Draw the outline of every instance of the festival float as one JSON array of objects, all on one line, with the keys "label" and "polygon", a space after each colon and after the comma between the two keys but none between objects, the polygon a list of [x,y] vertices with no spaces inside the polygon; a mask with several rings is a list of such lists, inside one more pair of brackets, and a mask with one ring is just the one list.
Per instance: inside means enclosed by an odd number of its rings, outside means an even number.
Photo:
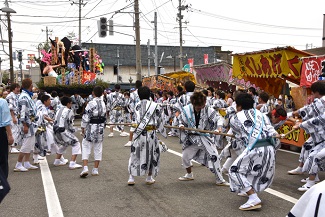
[{"label": "festival float", "polygon": [[55,40],[51,40],[51,48],[49,51],[43,50],[41,51],[42,57],[39,64],[42,77],[41,81],[37,83],[38,88],[50,93],[53,90],[69,95],[76,93],[83,95],[87,95],[91,94],[94,85],[101,85],[105,88],[107,88],[109,84],[98,79],[97,78],[98,76],[103,75],[104,63],[93,47],[88,50],[83,50],[80,46],[76,45],[72,46],[72,42],[66,37],[60,40],[56,36]]},{"label": "festival float", "polygon": [[149,87],[150,89],[165,90],[170,91],[177,92],[177,86],[184,86],[185,82],[191,80],[189,81],[193,81],[196,85],[196,81],[194,76],[192,73],[184,71],[178,71],[174,72],[166,73],[162,75],[156,75],[145,77],[143,79],[143,85]]}]

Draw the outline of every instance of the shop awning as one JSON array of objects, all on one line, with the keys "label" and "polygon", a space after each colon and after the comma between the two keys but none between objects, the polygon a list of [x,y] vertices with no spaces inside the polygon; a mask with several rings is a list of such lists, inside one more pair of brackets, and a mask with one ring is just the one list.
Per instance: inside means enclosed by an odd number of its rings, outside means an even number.
[{"label": "shop awning", "polygon": [[198,83],[199,84],[203,86],[207,86],[205,85],[216,87],[220,86],[218,82],[225,82],[232,85],[240,86],[244,88],[247,88],[252,86],[256,88],[255,84],[249,81],[246,81],[243,79],[234,78],[232,75],[233,73],[232,65],[227,63],[228,62],[221,62],[209,64],[199,65],[193,66],[194,69],[196,73],[196,79]]},{"label": "shop awning", "polygon": [[287,79],[288,80],[296,84],[300,84],[300,79],[302,63],[299,58],[303,57],[312,56],[313,54],[307,52],[301,51],[289,46],[285,47],[281,47],[265,50],[254,52],[242,53],[238,54],[234,54],[233,77],[245,80],[255,84],[263,90],[275,96],[279,95]]}]

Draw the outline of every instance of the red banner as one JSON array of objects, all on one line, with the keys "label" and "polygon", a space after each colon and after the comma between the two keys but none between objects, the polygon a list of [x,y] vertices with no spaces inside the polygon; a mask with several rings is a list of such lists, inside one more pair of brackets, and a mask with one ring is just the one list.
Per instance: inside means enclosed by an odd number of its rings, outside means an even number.
[{"label": "red banner", "polygon": [[208,64],[208,54],[204,54],[204,64]]},{"label": "red banner", "polygon": [[193,72],[194,58],[190,58],[189,60],[188,58],[188,63],[190,67],[190,72],[193,73]]},{"label": "red banner", "polygon": [[303,62],[302,66],[301,75],[300,86],[303,87],[310,87],[312,83],[316,82],[317,81],[319,76],[322,72],[322,62],[325,61],[325,56],[322,56],[318,57],[313,57],[303,58],[302,61]]},{"label": "red banner", "polygon": [[82,83],[83,84],[88,84],[94,81],[96,77],[96,74],[92,72],[84,71],[83,70]]}]

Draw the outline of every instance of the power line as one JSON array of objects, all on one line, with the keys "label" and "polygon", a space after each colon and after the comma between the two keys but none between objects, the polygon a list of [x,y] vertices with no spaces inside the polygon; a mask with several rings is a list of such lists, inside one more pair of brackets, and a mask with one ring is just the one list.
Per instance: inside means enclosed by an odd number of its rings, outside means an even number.
[{"label": "power line", "polygon": [[268,27],[275,28],[293,29],[306,30],[322,30],[319,28],[314,28],[296,27],[282,26],[266,24],[253,22],[237,19],[232,18],[219,15],[210,13],[209,12],[205,12],[197,9],[191,8],[193,11],[194,12],[204,15],[212,17],[219,19],[225,20],[233,22],[242,23],[251,25]]}]

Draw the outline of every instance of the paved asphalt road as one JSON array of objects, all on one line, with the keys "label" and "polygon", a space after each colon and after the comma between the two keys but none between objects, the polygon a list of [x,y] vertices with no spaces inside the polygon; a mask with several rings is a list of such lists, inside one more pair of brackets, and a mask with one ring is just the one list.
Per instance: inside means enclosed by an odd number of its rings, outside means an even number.
[{"label": "paved asphalt road", "polygon": [[[281,151],[277,151],[276,172],[275,180],[269,190],[260,194],[263,203],[262,210],[243,212],[237,208],[248,199],[230,192],[228,187],[219,187],[215,185],[214,175],[205,167],[195,164],[193,170],[195,177],[194,181],[184,182],[178,181],[178,177],[185,174],[185,170],[181,166],[181,157],[177,154],[181,152],[181,147],[176,137],[170,137],[163,139],[169,147],[169,152],[161,154],[161,168],[155,184],[150,186],[145,184],[145,177],[137,177],[135,186],[127,186],[128,173],[127,168],[130,150],[122,145],[128,141],[128,137],[120,137],[118,132],[114,131],[114,138],[107,138],[108,130],[107,128],[103,149],[103,160],[99,167],[100,176],[89,176],[85,179],[78,178],[81,170],[69,170],[67,166],[53,167],[54,156],[48,156],[46,161],[42,161],[42,170],[31,171],[24,173],[12,172],[18,155],[10,154],[9,158],[10,166],[9,180],[12,189],[0,206],[0,217],[31,216],[45,217],[50,215],[56,217],[62,216],[71,217],[96,216],[132,216],[136,217],[149,216],[199,216],[230,217],[234,216],[241,217],[249,216],[280,217],[285,216],[302,194],[296,189],[301,185],[300,180],[307,175],[289,176],[286,171],[297,166],[298,154]],[[71,147],[64,156],[68,158],[71,153]],[[76,127],[80,127],[80,120],[76,120]],[[77,162],[81,164],[81,156],[77,157]],[[325,176],[323,173],[319,176],[324,180]],[[94,164],[90,160],[90,170]],[[48,164],[49,171],[46,170]]]}]

